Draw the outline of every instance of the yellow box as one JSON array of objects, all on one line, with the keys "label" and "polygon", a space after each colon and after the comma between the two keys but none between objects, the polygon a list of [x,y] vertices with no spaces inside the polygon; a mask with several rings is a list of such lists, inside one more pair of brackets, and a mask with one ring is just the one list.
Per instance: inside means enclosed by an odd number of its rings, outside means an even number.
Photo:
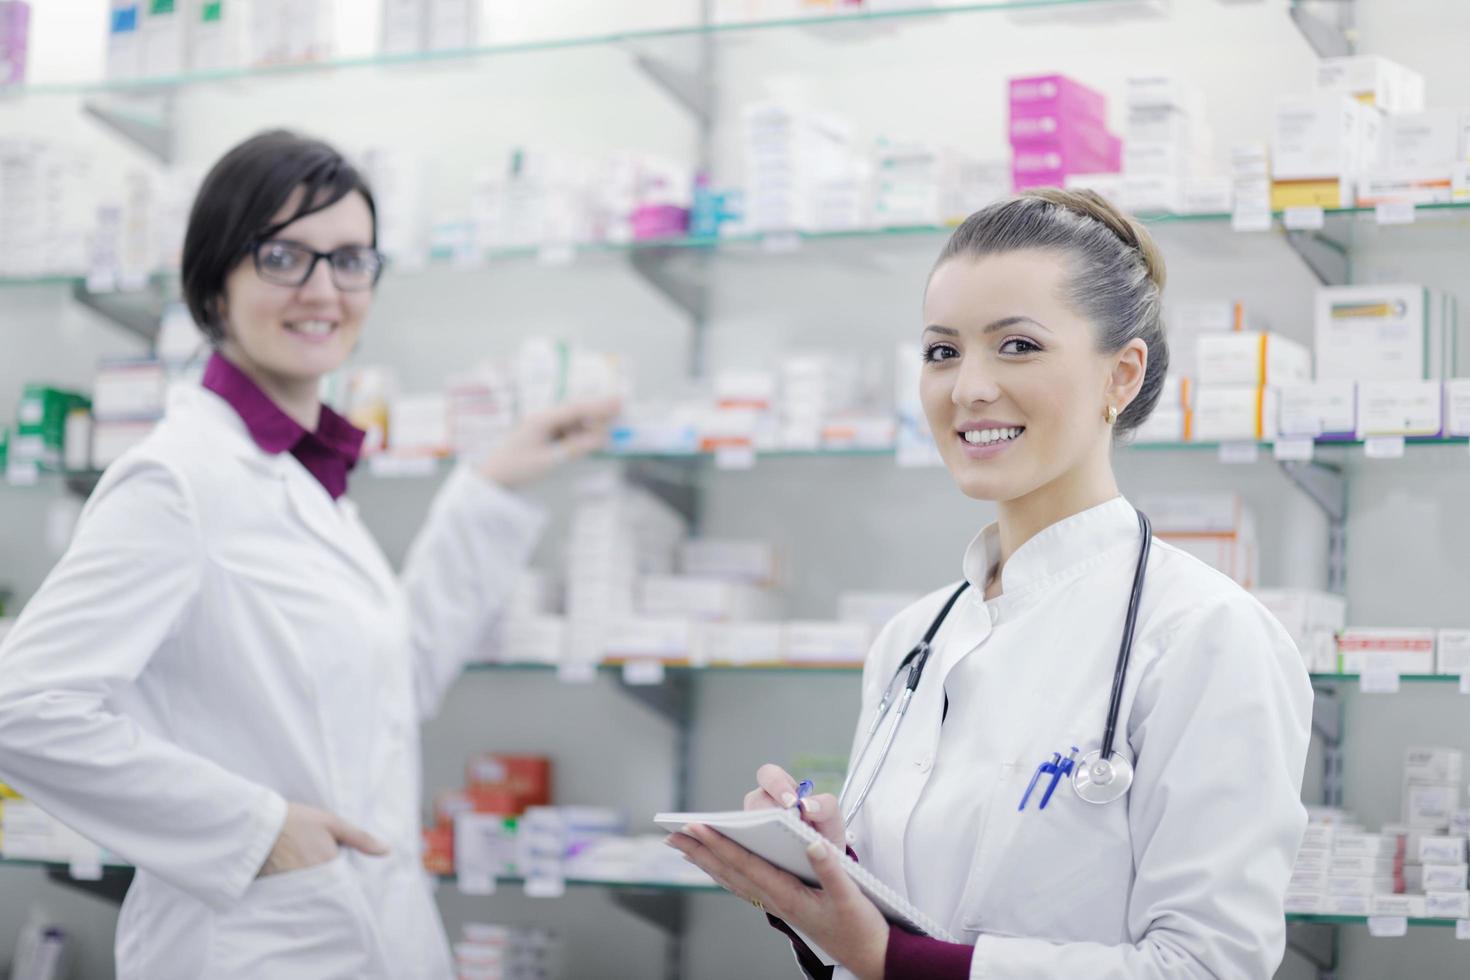
[{"label": "yellow box", "polygon": [[1351,182],[1339,179],[1316,179],[1312,180],[1275,180],[1271,186],[1271,207],[1273,211],[1282,211],[1293,208],[1318,207],[1325,209],[1351,208],[1354,204]]}]

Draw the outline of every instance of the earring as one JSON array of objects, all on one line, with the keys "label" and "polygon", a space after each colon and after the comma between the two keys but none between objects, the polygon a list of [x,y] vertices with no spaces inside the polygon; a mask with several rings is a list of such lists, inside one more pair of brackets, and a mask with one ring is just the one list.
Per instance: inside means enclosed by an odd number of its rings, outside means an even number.
[{"label": "earring", "polygon": [[1111,426],[1115,424],[1119,416],[1119,411],[1115,405],[1108,405],[1105,415],[1107,424]]}]

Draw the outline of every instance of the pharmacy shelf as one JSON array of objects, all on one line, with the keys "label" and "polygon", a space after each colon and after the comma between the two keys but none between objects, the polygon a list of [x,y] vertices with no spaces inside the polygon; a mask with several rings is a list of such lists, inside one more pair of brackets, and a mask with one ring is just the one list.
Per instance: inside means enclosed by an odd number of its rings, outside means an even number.
[{"label": "pharmacy shelf", "polygon": [[[676,261],[682,257],[745,256],[762,253],[787,257],[794,253],[847,243],[866,243],[875,248],[888,244],[933,240],[934,245],[954,231],[955,224],[859,228],[825,231],[778,231],[716,236],[683,236],[622,242],[551,242],[462,253],[441,249],[430,253],[426,268],[448,268],[472,274],[494,265],[533,262],[549,266],[575,266],[579,261],[608,256],[652,257]],[[1256,241],[1261,233],[1233,231],[1230,213],[1185,214],[1142,212],[1136,217],[1156,229],[1200,227],[1240,236],[1242,242]],[[85,291],[86,280],[79,276],[49,274],[36,276],[0,276],[0,288],[62,286]],[[1376,228],[1375,207],[1355,207],[1323,210],[1323,222],[1327,231],[1351,221]],[[1418,205],[1414,210],[1415,216],[1430,218],[1470,217],[1470,200],[1450,203]],[[393,265],[390,259],[387,282],[415,277],[416,269]],[[156,273],[148,283],[153,286],[176,284],[178,275],[174,270]],[[1297,233],[1313,229],[1287,229],[1287,214],[1277,211],[1273,216],[1273,228]],[[90,295],[129,295],[128,290]]]},{"label": "pharmacy shelf", "polygon": [[[684,659],[637,658],[602,661],[594,666],[599,673],[616,674],[625,671],[628,666],[657,663],[670,673],[691,674],[712,674],[847,675],[860,674],[863,668],[862,663],[772,663],[695,665]],[[466,665],[466,671],[474,673],[558,673],[564,665],[520,662],[485,662]],[[1459,686],[1460,675],[1418,674],[1399,675],[1400,683]],[[1351,684],[1361,682],[1360,674],[1313,673],[1308,676],[1314,684]]]},{"label": "pharmacy shelf", "polygon": [[[719,886],[710,883],[566,878],[563,883],[569,888],[600,888],[612,890],[630,890],[678,893],[715,893],[723,891]],[[496,876],[496,887],[524,887],[527,879],[517,876]],[[443,886],[458,887],[458,878],[454,875],[439,875],[436,880]]]},{"label": "pharmacy shelf", "polygon": [[334,71],[426,66],[577,49],[623,48],[670,40],[735,38],[783,31],[855,28],[862,25],[887,26],[936,20],[940,18],[1004,13],[1091,12],[1134,5],[1136,0],[993,0],[989,2],[941,4],[903,9],[870,11],[683,25],[485,45],[453,50],[402,54],[378,54],[317,62],[191,72],[135,79],[31,85],[0,89],[0,101],[23,96],[93,95],[178,89],[227,82],[321,74]]},{"label": "pharmacy shelf", "polygon": [[[1348,925],[1366,926],[1369,922],[1368,917],[1304,914],[1287,914],[1286,919],[1289,923],[1331,925],[1335,926]],[[1407,923],[1412,927],[1456,927],[1461,920],[1433,918],[1409,918]]]}]

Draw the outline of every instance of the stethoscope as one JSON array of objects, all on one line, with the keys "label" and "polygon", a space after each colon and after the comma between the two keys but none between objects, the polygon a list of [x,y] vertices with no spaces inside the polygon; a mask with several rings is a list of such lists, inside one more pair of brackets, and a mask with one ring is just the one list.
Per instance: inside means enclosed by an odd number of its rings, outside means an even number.
[{"label": "stethoscope", "polygon": [[[1136,511],[1142,537],[1118,657],[1116,662],[1107,716],[1100,748],[1078,758],[1061,759],[1059,753],[1053,761],[1041,764],[1022,802],[1022,808],[1039,778],[1046,773],[1053,774],[1052,789],[1060,776],[1070,773],[1075,794],[1085,802],[1102,806],[1125,797],[1133,783],[1134,773],[1131,763],[1114,749],[1122,698],[1151,545],[1151,522],[1141,511]],[[960,596],[970,585],[965,581],[952,593],[917,645],[903,658],[883,693],[862,747],[855,757],[839,797],[839,808],[848,827],[866,800],[894,744],[898,732],[931,655],[934,638]],[[846,804],[856,776],[875,741],[882,724],[891,710],[894,718],[881,747],[877,762],[864,780],[850,808]],[[1052,794],[1049,788],[1041,805],[1043,809]]]}]

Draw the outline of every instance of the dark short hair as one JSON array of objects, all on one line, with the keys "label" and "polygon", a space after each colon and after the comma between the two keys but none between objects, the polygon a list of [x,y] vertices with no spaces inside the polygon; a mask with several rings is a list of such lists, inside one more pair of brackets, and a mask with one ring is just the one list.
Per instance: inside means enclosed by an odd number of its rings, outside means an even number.
[{"label": "dark short hair", "polygon": [[[182,292],[193,319],[216,346],[225,338],[218,303],[224,293],[227,276],[250,252],[254,244],[300,218],[331,206],[354,191],[364,196],[373,219],[373,243],[376,247],[376,208],[372,193],[362,174],[329,144],[285,130],[272,130],[256,135],[234,147],[219,160],[204,179],[191,210],[184,241],[181,266]],[[272,221],[298,188],[305,190],[296,211],[286,221]]]}]

